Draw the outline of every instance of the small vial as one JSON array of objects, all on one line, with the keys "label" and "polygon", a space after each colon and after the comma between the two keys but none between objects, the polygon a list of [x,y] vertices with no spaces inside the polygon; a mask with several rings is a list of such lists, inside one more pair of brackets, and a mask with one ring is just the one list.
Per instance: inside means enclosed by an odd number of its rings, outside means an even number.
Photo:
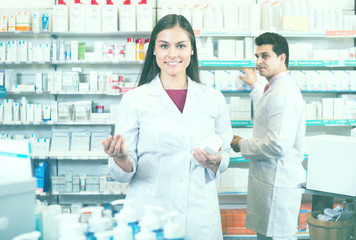
[{"label": "small vial", "polygon": [[104,113],[104,107],[105,106],[100,105],[96,106],[96,113]]}]

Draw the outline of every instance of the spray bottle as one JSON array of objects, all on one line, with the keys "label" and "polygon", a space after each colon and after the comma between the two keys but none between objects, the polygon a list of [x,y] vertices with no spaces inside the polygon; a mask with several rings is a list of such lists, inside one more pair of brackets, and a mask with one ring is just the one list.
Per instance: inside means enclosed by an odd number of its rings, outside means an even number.
[{"label": "spray bottle", "polygon": [[85,32],[86,22],[86,16],[85,5],[79,0],[74,0],[74,4],[70,6],[70,26],[69,28],[70,32]]},{"label": "spray bottle", "polygon": [[127,31],[132,32],[136,31],[136,11],[135,6],[131,5],[131,1],[129,0],[125,0],[123,3],[123,7],[122,5],[119,9],[119,30],[122,31]]},{"label": "spray bottle", "polygon": [[102,32],[114,32],[118,31],[118,7],[113,4],[112,0],[106,0],[106,5],[102,6],[102,12],[101,17],[102,17],[101,21],[102,27],[101,25]]},{"label": "spray bottle", "polygon": [[166,222],[164,225],[164,240],[184,240],[184,230],[183,226],[179,223],[179,219],[180,215],[178,211],[172,211],[166,214],[162,217],[164,222]]},{"label": "spray bottle", "polygon": [[97,0],[91,0],[91,4],[86,6],[86,32],[101,32],[101,6],[95,1]]},{"label": "spray bottle", "polygon": [[58,0],[58,4],[53,7],[53,31],[56,32],[67,32],[68,30],[68,7],[64,1],[65,0]]},{"label": "spray bottle", "polygon": [[152,6],[147,3],[147,0],[142,0],[138,3],[137,10],[137,31],[152,31],[153,25],[153,19],[152,10]]}]

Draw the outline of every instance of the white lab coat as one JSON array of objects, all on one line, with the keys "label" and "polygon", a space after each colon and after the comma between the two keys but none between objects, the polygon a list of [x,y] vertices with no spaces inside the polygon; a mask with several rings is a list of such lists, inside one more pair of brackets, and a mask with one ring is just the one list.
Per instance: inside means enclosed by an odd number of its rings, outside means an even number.
[{"label": "white lab coat", "polygon": [[296,230],[301,198],[301,191],[297,187],[299,183],[305,182],[305,170],[303,169],[302,162],[304,158],[303,151],[303,140],[305,133],[305,125],[304,104],[302,96],[294,80],[287,74],[281,78],[277,79],[267,90],[263,95],[263,90],[264,86],[259,86],[252,90],[250,94],[255,104],[256,108],[254,117],[253,138],[249,139],[243,139],[241,142],[241,153],[244,158],[250,159],[248,187],[246,227],[266,236],[273,237],[278,237],[291,236],[295,234]]},{"label": "white lab coat", "polygon": [[[151,82],[125,93],[121,101],[116,128],[116,132],[124,135],[126,143],[132,156],[133,172],[127,173],[117,166],[113,160],[109,158],[109,172],[119,182],[131,182],[126,198],[132,199],[140,217],[142,217],[144,204],[157,205],[163,207],[166,211],[177,210],[185,216],[183,225],[186,229],[187,237],[192,240],[207,239],[217,240],[222,239],[220,215],[215,180],[221,173],[227,169],[229,163],[230,143],[232,139],[232,130],[224,97],[221,92],[197,83],[188,78],[188,90],[183,112],[182,114],[163,88],[158,75]],[[213,134],[219,135],[223,140],[222,151],[222,161],[216,175],[210,169],[206,169],[197,163],[191,154],[194,147]]]}]

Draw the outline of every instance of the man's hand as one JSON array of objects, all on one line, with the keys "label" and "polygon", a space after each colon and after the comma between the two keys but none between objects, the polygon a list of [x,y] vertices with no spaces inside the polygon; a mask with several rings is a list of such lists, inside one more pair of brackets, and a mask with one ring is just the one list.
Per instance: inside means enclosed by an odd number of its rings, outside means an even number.
[{"label": "man's hand", "polygon": [[256,69],[254,68],[243,68],[242,71],[244,71],[246,76],[246,78],[242,76],[238,77],[242,80],[248,85],[250,86],[254,84],[256,81],[257,83],[257,76]]},{"label": "man's hand", "polygon": [[236,152],[240,152],[240,149],[239,142],[242,138],[239,136],[235,135],[234,134],[233,139],[231,143],[231,148]]}]

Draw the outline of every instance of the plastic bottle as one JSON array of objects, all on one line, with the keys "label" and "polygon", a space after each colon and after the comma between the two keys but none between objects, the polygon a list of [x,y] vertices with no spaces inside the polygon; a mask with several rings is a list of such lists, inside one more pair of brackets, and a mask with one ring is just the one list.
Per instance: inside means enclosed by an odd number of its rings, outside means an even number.
[{"label": "plastic bottle", "polygon": [[267,0],[262,4],[261,11],[261,26],[263,30],[270,30],[272,26],[272,12],[271,3]]},{"label": "plastic bottle", "polygon": [[137,31],[152,31],[153,27],[153,23],[152,6],[148,4],[147,5],[147,0],[142,0],[138,3],[137,10]]},{"label": "plastic bottle", "polygon": [[191,24],[192,19],[192,15],[191,10],[188,5],[189,4],[184,4],[183,8],[181,10],[181,15],[183,15]]},{"label": "plastic bottle", "polygon": [[203,26],[203,14],[200,5],[195,5],[193,10],[192,13],[192,26],[194,30],[202,30]]},{"label": "plastic bottle", "polygon": [[44,13],[42,16],[42,31],[46,32],[49,31],[49,15]]},{"label": "plastic bottle", "polygon": [[53,31],[56,32],[67,32],[68,30],[68,7],[64,1],[65,0],[58,0],[58,4],[53,7]]},{"label": "plastic bottle", "polygon": [[204,30],[210,30],[214,29],[214,10],[209,4],[205,6],[204,11],[203,17],[204,21],[204,22],[203,26]]},{"label": "plastic bottle", "polygon": [[123,2],[123,6],[119,7],[119,30],[122,31],[127,31],[132,32],[136,31],[136,11],[135,6],[131,5],[131,1],[130,0],[126,0]]},{"label": "plastic bottle", "polygon": [[[106,203],[108,204],[105,204],[103,212],[103,217],[107,219],[107,224],[106,229],[108,230],[112,228],[113,224],[112,217],[113,217],[112,215],[112,211],[110,207],[110,204]],[[98,106],[96,107],[100,107],[96,109],[98,110],[99,108],[99,112],[103,113],[104,111],[104,106]]]},{"label": "plastic bottle", "polygon": [[130,199],[120,199],[122,200],[118,200],[111,202],[112,205],[123,204],[124,204],[124,206],[122,210],[120,212],[120,216],[124,217],[126,219],[127,223],[132,229],[132,236],[134,240],[135,238],[135,236],[139,230],[139,228],[136,210],[135,209],[133,205],[133,201]]},{"label": "plastic bottle", "polygon": [[140,223],[140,232],[136,234],[135,239],[136,240],[157,240],[156,234],[151,231],[150,227],[149,222],[145,221]]},{"label": "plastic bottle", "polygon": [[149,205],[145,205],[145,214],[142,218],[140,222],[141,230],[142,232],[142,225],[147,225],[148,229],[154,233],[155,233],[157,240],[163,240],[163,230],[159,215],[158,217],[158,214],[160,214],[163,212],[163,208],[162,208],[158,206]]},{"label": "plastic bottle", "polygon": [[136,56],[135,60],[138,61],[143,61],[145,56],[144,47],[144,42],[143,38],[137,38],[136,41],[135,50],[136,48]]},{"label": "plastic bottle", "polygon": [[39,23],[40,19],[39,14],[38,12],[34,12],[32,16],[32,31],[36,33],[39,32],[40,32],[40,27]]},{"label": "plastic bottle", "polygon": [[27,121],[27,101],[25,97],[21,97],[20,108],[20,121],[25,122]]},{"label": "plastic bottle", "polygon": [[97,0],[91,0],[91,4],[86,6],[86,32],[101,32],[101,6],[95,1]]},{"label": "plastic bottle", "polygon": [[114,240],[133,240],[132,229],[127,223],[126,217],[119,213],[115,215],[115,219],[117,219],[117,225],[113,230],[113,234]]},{"label": "plastic bottle", "polygon": [[74,4],[70,6],[70,24],[69,28],[70,32],[85,32],[86,26],[86,12],[85,5],[80,2],[80,0],[74,0]]},{"label": "plastic bottle", "polygon": [[118,7],[113,4],[112,0],[106,0],[106,5],[102,6],[102,11],[101,18],[102,16],[101,22],[102,26],[101,27],[102,32],[114,32],[118,31]]},{"label": "plastic bottle", "polygon": [[134,38],[130,37],[126,39],[128,40],[127,41],[125,45],[125,60],[128,61],[135,61],[136,57],[135,56],[135,47]]},{"label": "plastic bottle", "polygon": [[184,230],[183,226],[179,223],[179,219],[180,215],[178,211],[173,211],[166,214],[162,217],[164,222],[166,222],[164,225],[164,239],[167,240],[184,240]]},{"label": "plastic bottle", "polygon": [[88,221],[88,230],[86,233],[87,240],[96,240],[95,235],[97,233],[101,233],[106,231],[106,227],[107,221],[106,219],[100,216],[92,216]]},{"label": "plastic bottle", "polygon": [[274,1],[272,4],[272,12],[271,19],[271,29],[274,29],[279,30],[280,28],[280,24],[282,21],[282,9],[279,1]]},{"label": "plastic bottle", "polygon": [[79,216],[79,214],[75,214],[71,213],[73,214],[61,214],[56,217],[57,227],[57,238],[60,240],[85,240],[85,236],[84,234],[83,227],[79,221],[78,222]]},{"label": "plastic bottle", "polygon": [[214,13],[214,28],[218,31],[223,31],[224,29],[224,14],[223,16],[222,6],[219,6],[215,8]]}]

